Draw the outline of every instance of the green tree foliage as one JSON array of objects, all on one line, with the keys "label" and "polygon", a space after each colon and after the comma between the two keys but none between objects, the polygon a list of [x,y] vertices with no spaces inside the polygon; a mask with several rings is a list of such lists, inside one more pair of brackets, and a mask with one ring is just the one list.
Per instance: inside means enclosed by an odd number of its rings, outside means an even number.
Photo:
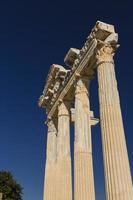
[{"label": "green tree foliage", "polygon": [[22,200],[22,188],[14,179],[11,173],[9,172],[4,171],[0,171],[0,193],[2,193],[3,194],[2,199],[3,200]]}]

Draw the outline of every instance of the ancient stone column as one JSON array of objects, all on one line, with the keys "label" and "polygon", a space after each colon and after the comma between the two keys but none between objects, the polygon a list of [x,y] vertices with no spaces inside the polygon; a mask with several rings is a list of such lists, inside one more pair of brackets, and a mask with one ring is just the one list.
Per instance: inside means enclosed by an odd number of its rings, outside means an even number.
[{"label": "ancient stone column", "polygon": [[47,144],[46,164],[45,171],[45,176],[44,193],[44,200],[55,200],[56,190],[56,158],[56,142],[57,128],[57,124],[55,120],[49,120],[47,124],[48,126]]},{"label": "ancient stone column", "polygon": [[105,181],[106,189],[106,200],[133,200],[133,189],[130,170],[128,157],[125,138],[122,117],[121,112],[120,103],[115,74],[113,57],[114,51],[113,47],[108,44],[104,44],[100,49],[97,54],[98,63],[97,67],[98,77],[99,90],[100,112],[101,129],[102,135],[103,156],[104,162]]},{"label": "ancient stone column", "polygon": [[62,101],[58,107],[58,126],[57,145],[57,169],[56,174],[57,172],[57,198],[55,199],[60,200],[72,200],[72,185],[71,166],[70,147],[70,112],[69,103],[66,101],[63,102]]},{"label": "ancient stone column", "polygon": [[74,196],[75,200],[95,200],[94,177],[93,172],[92,149],[91,132],[90,106],[88,94],[88,90],[89,80],[85,78],[80,78],[77,82],[76,86],[75,97],[75,137],[74,164]]}]

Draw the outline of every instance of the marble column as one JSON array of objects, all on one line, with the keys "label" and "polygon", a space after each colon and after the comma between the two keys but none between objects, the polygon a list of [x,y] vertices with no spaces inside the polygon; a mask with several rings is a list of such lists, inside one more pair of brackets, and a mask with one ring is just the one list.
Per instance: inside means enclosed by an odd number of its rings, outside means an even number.
[{"label": "marble column", "polygon": [[85,78],[80,78],[77,82],[76,86],[75,97],[75,136],[74,149],[75,147],[74,154],[74,199],[77,200],[95,200],[94,178],[93,171],[92,151],[91,130],[90,106],[88,92],[89,80]]},{"label": "marble column", "polygon": [[122,117],[121,112],[120,103],[115,74],[113,57],[114,53],[114,48],[108,44],[104,44],[99,50],[97,54],[97,61],[98,59],[97,68],[98,76],[99,92],[100,114],[101,129],[102,135],[103,156],[104,162],[105,181],[106,189],[106,200],[133,200],[133,189],[130,170],[128,157],[126,144],[123,125]]},{"label": "marble column", "polygon": [[57,124],[55,120],[49,120],[47,124],[48,126],[47,144],[46,162],[45,171],[45,177],[44,192],[44,196],[43,200],[55,200],[56,190],[56,155],[56,142],[57,128]]},{"label": "marble column", "polygon": [[57,175],[58,179],[57,184],[57,199],[60,200],[72,200],[72,183],[71,166],[70,147],[70,113],[69,102],[65,101],[63,102],[61,102],[58,107],[58,126],[57,145]]}]

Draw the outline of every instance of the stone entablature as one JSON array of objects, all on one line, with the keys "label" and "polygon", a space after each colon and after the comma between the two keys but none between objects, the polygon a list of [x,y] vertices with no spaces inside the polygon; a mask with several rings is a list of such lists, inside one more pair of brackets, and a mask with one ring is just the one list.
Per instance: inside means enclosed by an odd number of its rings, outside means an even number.
[{"label": "stone entablature", "polygon": [[[72,87],[74,87],[74,84],[79,77],[80,76],[88,76],[92,77],[94,73],[94,68],[96,67],[97,61],[96,53],[98,49],[100,49],[102,45],[106,43],[112,45],[116,47],[117,45],[118,35],[119,34],[115,33],[114,26],[98,21],[92,30],[81,50],[76,49],[74,48],[70,48],[70,49],[66,55],[64,61],[71,69],[72,70],[68,70],[63,67],[59,65],[52,65],[52,66],[49,73],[43,93],[39,100],[39,106],[45,108],[46,108],[47,114],[48,114],[48,118],[51,118],[54,114],[57,109],[59,102],[67,96],[69,96],[74,97],[74,93],[71,92]],[[70,91],[70,95],[69,94]]]},{"label": "stone entablature", "polygon": [[50,70],[47,78],[45,87],[43,93],[44,94],[40,97],[39,102],[39,106],[48,108],[49,109],[51,108],[54,103],[54,102],[60,91],[60,90],[65,83],[70,70],[66,70],[63,66],[55,64],[53,64],[50,68]]}]

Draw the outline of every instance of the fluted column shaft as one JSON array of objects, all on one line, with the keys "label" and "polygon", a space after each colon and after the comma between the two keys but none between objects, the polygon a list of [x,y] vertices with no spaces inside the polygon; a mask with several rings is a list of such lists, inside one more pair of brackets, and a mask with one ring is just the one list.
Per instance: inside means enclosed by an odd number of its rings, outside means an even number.
[{"label": "fluted column shaft", "polygon": [[106,190],[106,200],[133,200],[133,189],[130,170],[128,157],[125,138],[122,118],[118,91],[114,68],[113,56],[114,52],[113,48],[109,45],[104,45],[98,52],[97,56],[98,62],[97,72],[98,72],[99,95],[100,107],[100,116],[102,136],[103,155],[104,163],[105,180]]},{"label": "fluted column shaft", "polygon": [[48,127],[47,144],[46,162],[45,172],[45,176],[44,193],[44,200],[55,200],[56,190],[56,155],[56,145],[57,125],[55,121],[56,120],[51,120],[47,122]]},{"label": "fluted column shaft", "polygon": [[95,200],[94,177],[93,172],[92,149],[91,132],[90,111],[90,106],[88,94],[88,87],[89,81],[85,78],[80,78],[77,82],[76,86],[75,97],[75,137],[74,164],[74,196],[75,200]]},{"label": "fluted column shaft", "polygon": [[57,145],[57,174],[58,178],[57,185],[57,199],[60,200],[72,200],[72,185],[71,166],[70,147],[70,113],[69,103],[66,101],[65,101],[61,103],[60,104],[58,107],[58,126]]}]

